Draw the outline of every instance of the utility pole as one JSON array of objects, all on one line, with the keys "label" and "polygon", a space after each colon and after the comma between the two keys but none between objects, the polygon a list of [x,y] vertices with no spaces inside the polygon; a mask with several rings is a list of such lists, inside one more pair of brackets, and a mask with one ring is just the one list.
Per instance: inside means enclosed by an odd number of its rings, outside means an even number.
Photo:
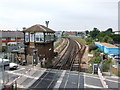
[{"label": "utility pole", "polygon": [[3,80],[2,84],[2,88],[4,88],[5,84],[5,80],[4,77],[5,79],[4,74],[4,62],[2,57],[2,82]]}]

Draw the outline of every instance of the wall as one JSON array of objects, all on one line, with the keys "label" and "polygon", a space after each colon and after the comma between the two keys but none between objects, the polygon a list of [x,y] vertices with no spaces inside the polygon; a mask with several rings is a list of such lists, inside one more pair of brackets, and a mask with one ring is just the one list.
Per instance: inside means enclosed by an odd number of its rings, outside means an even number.
[{"label": "wall", "polygon": [[95,45],[99,47],[100,50],[104,51],[104,46],[99,43],[95,43]]},{"label": "wall", "polygon": [[112,54],[120,54],[120,48],[107,48],[105,45],[104,51],[105,53]]},{"label": "wall", "polygon": [[99,43],[95,43],[95,45],[99,47],[99,49],[103,51],[104,53],[111,54],[120,54],[120,48],[109,48],[106,46],[102,45]]}]

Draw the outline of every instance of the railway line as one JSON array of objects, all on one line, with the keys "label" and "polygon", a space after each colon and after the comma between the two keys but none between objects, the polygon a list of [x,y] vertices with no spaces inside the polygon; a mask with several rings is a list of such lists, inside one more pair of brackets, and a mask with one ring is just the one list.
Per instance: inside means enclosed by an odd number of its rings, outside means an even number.
[{"label": "railway line", "polygon": [[78,43],[78,42],[70,38],[67,38],[69,42],[67,47],[66,48],[66,49],[62,55],[59,59],[57,59],[52,68],[55,69],[69,70],[74,71],[81,71],[81,60],[85,50],[85,45],[81,44],[83,43]]}]

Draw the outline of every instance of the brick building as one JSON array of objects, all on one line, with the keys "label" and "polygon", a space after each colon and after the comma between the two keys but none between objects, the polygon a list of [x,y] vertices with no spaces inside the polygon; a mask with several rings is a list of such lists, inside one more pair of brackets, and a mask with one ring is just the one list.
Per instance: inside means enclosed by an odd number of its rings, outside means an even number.
[{"label": "brick building", "polygon": [[7,46],[9,44],[15,44],[19,43],[24,42],[24,36],[23,32],[19,31],[2,31],[4,30],[0,31],[0,45],[3,46]]},{"label": "brick building", "polygon": [[[25,56],[28,63],[34,63],[32,62],[37,63],[38,63],[39,60],[47,59],[45,60],[50,61],[51,61],[51,60],[54,56],[54,43],[55,35],[55,31],[54,31],[51,29],[42,25],[37,24],[37,25],[32,26],[23,30],[24,36],[25,52]],[[29,61],[33,59],[28,59],[31,57],[33,57],[34,60],[33,61]],[[27,58],[28,56],[29,58]]]}]

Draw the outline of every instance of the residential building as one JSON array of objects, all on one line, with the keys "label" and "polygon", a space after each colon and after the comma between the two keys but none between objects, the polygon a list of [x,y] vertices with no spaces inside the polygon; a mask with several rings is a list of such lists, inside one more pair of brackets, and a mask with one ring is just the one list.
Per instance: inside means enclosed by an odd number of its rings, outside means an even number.
[{"label": "residential building", "polygon": [[6,31],[2,30],[1,32],[0,30],[0,45],[5,46],[7,46],[9,44],[15,44],[20,43],[24,41],[24,36],[23,32],[19,31]]},{"label": "residential building", "polygon": [[115,34],[120,34],[120,31],[115,31],[114,30]]}]

